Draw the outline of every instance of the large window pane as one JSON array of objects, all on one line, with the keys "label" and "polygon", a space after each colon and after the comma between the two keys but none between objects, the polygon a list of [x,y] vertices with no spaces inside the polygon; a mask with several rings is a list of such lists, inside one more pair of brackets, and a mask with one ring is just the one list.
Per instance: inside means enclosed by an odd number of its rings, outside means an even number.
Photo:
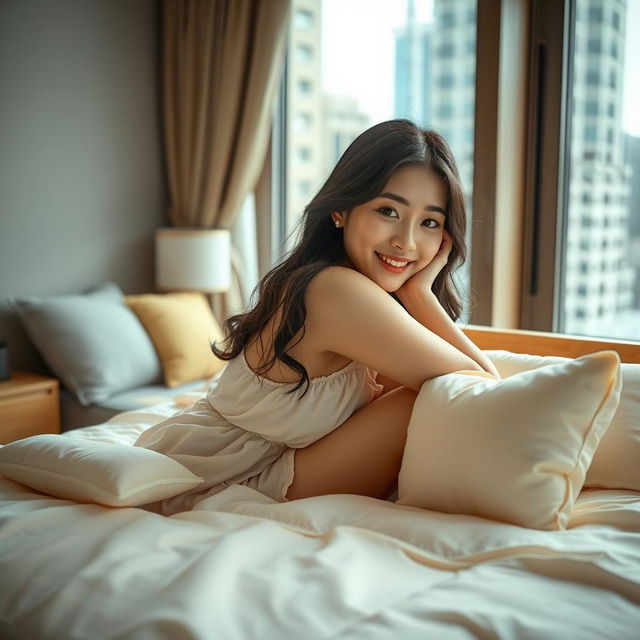
[{"label": "large window pane", "polygon": [[470,210],[473,166],[475,74],[476,0],[293,0],[288,63],[287,90],[287,159],[286,230],[290,232],[309,200],[320,186],[343,151],[358,134],[375,123],[397,117],[407,117],[424,126],[434,128],[446,137],[457,159]]},{"label": "large window pane", "polygon": [[640,76],[638,70],[640,66],[640,0],[586,0],[574,3],[575,36],[572,62],[573,74],[570,147],[570,178],[566,230],[564,240],[560,308],[560,331],[595,336],[640,339]]}]

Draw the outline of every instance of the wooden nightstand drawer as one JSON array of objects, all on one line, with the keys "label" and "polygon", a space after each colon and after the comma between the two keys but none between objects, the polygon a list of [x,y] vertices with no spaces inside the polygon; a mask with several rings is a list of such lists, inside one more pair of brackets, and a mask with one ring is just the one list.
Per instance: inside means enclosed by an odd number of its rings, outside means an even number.
[{"label": "wooden nightstand drawer", "polygon": [[45,433],[60,433],[59,396],[59,388],[58,381],[51,378],[18,372],[14,372],[9,380],[0,382],[0,444],[4,444],[33,435]]}]

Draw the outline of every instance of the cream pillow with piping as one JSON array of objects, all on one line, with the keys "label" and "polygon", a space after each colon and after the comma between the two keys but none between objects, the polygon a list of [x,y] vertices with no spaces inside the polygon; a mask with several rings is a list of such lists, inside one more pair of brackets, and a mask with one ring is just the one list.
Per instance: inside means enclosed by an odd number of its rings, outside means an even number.
[{"label": "cream pillow with piping", "polygon": [[[609,427],[604,434],[595,452],[585,480],[585,487],[635,490],[640,492],[640,364],[621,363],[620,370],[622,384],[619,404]],[[566,362],[568,358],[553,356],[541,356],[514,353],[501,350],[485,351],[494,364],[503,378],[544,366]]]},{"label": "cream pillow with piping", "polygon": [[582,487],[594,453],[615,412],[620,396],[619,356],[614,351],[603,351],[573,360],[528,371],[499,380],[485,372],[463,371],[440,376],[424,383],[414,405],[398,482],[398,503],[443,512],[473,515],[536,529],[565,529],[571,508]]},{"label": "cream pillow with piping", "polygon": [[172,497],[194,488],[203,483],[203,479],[195,475],[175,460],[157,452],[139,447],[86,440],[81,438],[56,434],[48,434],[29,437],[0,447],[0,474],[14,481],[55,497],[80,502],[95,503],[113,507],[136,506]]}]

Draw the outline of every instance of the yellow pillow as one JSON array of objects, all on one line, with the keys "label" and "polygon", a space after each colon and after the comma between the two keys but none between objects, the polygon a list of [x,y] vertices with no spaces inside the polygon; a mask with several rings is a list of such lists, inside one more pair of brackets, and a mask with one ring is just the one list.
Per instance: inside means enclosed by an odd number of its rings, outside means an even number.
[{"label": "yellow pillow", "polygon": [[603,351],[576,359],[527,371],[499,380],[483,372],[459,372],[441,376],[424,383],[414,405],[398,482],[398,503],[442,512],[468,514],[536,529],[564,529],[568,522],[571,508],[582,487],[593,455],[616,410],[620,394],[619,357],[614,351]]},{"label": "yellow pillow", "polygon": [[210,348],[211,342],[222,340],[222,332],[204,295],[200,293],[173,293],[169,294],[150,294],[126,296],[125,300],[138,317],[152,340],[162,365],[166,386],[173,387],[203,378],[212,376],[224,367],[225,362],[215,357]]}]

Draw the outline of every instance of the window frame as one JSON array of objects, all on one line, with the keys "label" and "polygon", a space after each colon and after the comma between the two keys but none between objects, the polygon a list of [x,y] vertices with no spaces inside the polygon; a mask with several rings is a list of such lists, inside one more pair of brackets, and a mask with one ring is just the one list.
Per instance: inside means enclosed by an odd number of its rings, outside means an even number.
[{"label": "window frame", "polygon": [[532,5],[529,98],[532,107],[528,117],[525,225],[520,327],[524,329],[558,332],[560,326],[562,285],[564,281],[564,240],[567,236],[567,215],[570,186],[570,145],[566,133],[571,131],[575,10],[575,0],[533,0]]},{"label": "window frame", "polygon": [[521,322],[521,303],[526,191],[521,187],[525,182],[527,144],[529,36],[533,0],[483,0],[477,3],[476,99],[474,153],[474,174],[470,262],[472,305],[470,319],[472,324],[518,329]]},{"label": "window frame", "polygon": [[[575,0],[478,0],[476,11],[477,31],[475,120],[474,150],[473,218],[471,222],[470,278],[472,299],[469,320],[471,324],[542,331],[557,331],[560,313],[559,296],[563,262],[561,253],[568,193],[568,153],[562,133],[571,125],[568,101],[572,84],[570,63],[572,49]],[[280,258],[285,245],[286,141],[286,88],[288,71],[285,66],[274,127],[272,153],[273,186],[274,196],[272,202],[274,239],[271,244],[274,263]]]}]

